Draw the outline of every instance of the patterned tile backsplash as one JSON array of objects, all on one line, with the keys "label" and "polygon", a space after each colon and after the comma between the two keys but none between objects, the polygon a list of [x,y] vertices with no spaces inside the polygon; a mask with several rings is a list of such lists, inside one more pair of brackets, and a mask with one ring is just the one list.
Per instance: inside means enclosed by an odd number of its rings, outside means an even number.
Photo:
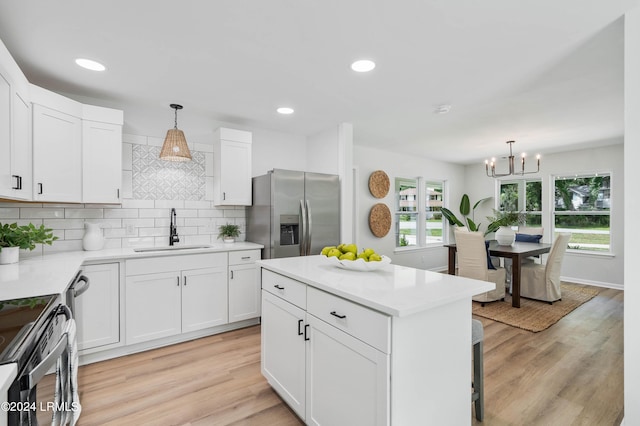
[{"label": "patterned tile backsplash", "polygon": [[213,145],[196,144],[191,148],[193,161],[181,163],[167,162],[158,159],[162,139],[158,138],[124,134],[123,139],[123,199],[121,205],[87,204],[52,204],[13,202],[0,202],[0,223],[41,224],[53,229],[59,239],[50,246],[38,247],[32,252],[24,251],[20,256],[25,257],[61,251],[82,250],[85,222],[100,223],[105,239],[105,248],[152,246],[164,246],[168,244],[170,213],[171,208],[175,208],[177,213],[177,228],[181,244],[206,244],[220,242],[217,238],[219,226],[229,222],[239,225],[241,230],[240,240],[245,240],[245,207],[215,207],[212,201],[213,175]]},{"label": "patterned tile backsplash", "polygon": [[184,162],[167,162],[159,158],[161,147],[135,144],[132,148],[132,186],[134,199],[145,200],[165,199],[170,200],[195,200],[199,201],[205,199],[205,153],[197,151],[192,151],[192,161]]}]

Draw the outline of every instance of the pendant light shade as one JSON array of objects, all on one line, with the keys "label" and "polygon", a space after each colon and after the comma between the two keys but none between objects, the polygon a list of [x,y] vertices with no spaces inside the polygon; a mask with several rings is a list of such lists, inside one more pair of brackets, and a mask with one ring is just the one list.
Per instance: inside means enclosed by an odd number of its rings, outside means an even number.
[{"label": "pendant light shade", "polygon": [[175,110],[175,121],[174,128],[167,131],[167,134],[160,153],[160,158],[169,161],[190,161],[192,158],[183,131],[177,128],[177,110],[184,108],[180,105],[176,104],[172,104],[169,106]]}]

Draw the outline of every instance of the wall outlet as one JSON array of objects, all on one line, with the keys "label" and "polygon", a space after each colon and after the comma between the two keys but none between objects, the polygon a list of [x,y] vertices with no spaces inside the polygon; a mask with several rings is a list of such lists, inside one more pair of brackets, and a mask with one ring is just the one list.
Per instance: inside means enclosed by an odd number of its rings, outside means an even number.
[{"label": "wall outlet", "polygon": [[133,224],[128,224],[125,229],[126,235],[129,236],[135,235],[135,229]]}]

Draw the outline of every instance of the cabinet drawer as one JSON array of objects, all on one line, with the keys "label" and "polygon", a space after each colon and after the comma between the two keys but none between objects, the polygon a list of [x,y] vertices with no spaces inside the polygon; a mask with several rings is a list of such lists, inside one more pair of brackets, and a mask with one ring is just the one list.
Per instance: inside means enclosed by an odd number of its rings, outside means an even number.
[{"label": "cabinet drawer", "polygon": [[264,269],[262,269],[262,288],[267,291],[303,309],[306,309],[306,297],[307,288],[306,284]]},{"label": "cabinet drawer", "polygon": [[386,315],[309,286],[307,290],[307,312],[312,315],[340,329],[385,353],[390,353],[390,317]]},{"label": "cabinet drawer", "polygon": [[229,252],[229,265],[239,265],[244,264],[253,263],[258,260],[260,260],[260,250],[248,250],[244,251],[233,251]]},{"label": "cabinet drawer", "polygon": [[170,272],[188,269],[193,269],[217,267],[227,267],[227,253],[204,253],[202,254],[180,255],[161,256],[141,259],[132,259],[126,260],[125,267],[127,277],[128,276],[164,272]]}]

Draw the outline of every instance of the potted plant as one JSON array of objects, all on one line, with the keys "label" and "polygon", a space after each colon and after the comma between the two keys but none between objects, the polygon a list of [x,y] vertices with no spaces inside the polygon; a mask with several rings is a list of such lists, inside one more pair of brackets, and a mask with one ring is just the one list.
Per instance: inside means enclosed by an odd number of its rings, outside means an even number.
[{"label": "potted plant", "polygon": [[526,216],[523,212],[507,211],[502,212],[494,209],[494,216],[486,218],[492,222],[488,225],[486,234],[493,232],[495,232],[495,237],[499,245],[512,245],[515,240],[515,231],[513,231],[512,227],[518,225],[524,225]]},{"label": "potted plant", "polygon": [[[452,211],[444,207],[440,210],[448,221],[450,225],[456,225],[462,227],[467,227],[469,231],[475,232],[479,230],[480,224],[476,224],[474,221],[474,211],[481,203],[493,197],[484,198],[476,202],[471,209],[469,198],[467,194],[463,194],[460,204],[459,210],[463,217],[462,221],[458,219]],[[471,212],[472,218],[468,217]]]},{"label": "potted plant", "polygon": [[28,225],[18,226],[17,223],[7,224],[0,224],[0,264],[16,263],[19,259],[19,249],[35,250],[36,244],[46,244],[51,245],[53,241],[59,239],[53,235],[52,230],[47,228],[43,225],[37,227],[31,223]]},{"label": "potted plant", "polygon": [[239,237],[240,233],[240,229],[239,225],[231,224],[228,223],[219,227],[219,233],[218,238],[222,238],[225,243],[230,243],[234,242],[236,237]]}]

